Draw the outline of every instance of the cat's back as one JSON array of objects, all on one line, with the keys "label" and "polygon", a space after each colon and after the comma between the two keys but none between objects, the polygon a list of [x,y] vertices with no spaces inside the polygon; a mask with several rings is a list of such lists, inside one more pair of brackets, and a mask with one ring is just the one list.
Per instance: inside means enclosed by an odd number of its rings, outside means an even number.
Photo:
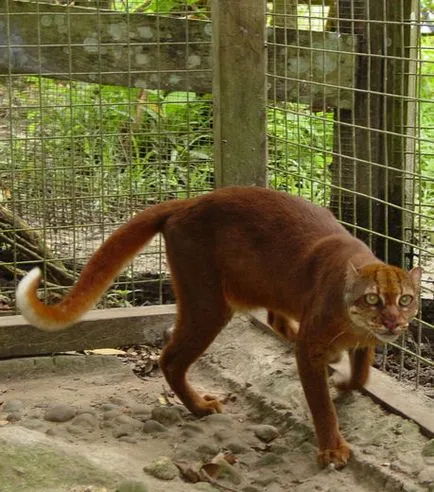
[{"label": "cat's back", "polygon": [[246,228],[280,232],[289,231],[293,234],[299,232],[306,236],[326,236],[330,234],[347,233],[328,209],[319,206],[301,197],[260,187],[225,187],[196,199],[196,203],[192,204],[195,214],[206,216],[206,223],[221,227],[235,223],[240,229]]}]

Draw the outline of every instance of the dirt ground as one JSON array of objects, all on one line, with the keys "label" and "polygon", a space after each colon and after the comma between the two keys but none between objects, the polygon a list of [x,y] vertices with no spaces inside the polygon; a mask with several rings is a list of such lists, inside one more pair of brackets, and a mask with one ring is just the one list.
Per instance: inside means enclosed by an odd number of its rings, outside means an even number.
[{"label": "dirt ground", "polygon": [[129,365],[112,356],[74,355],[21,359],[0,362],[0,491],[68,492],[212,491],[273,492],[290,491],[403,491],[434,490],[434,441],[421,435],[416,424],[384,411],[367,397],[357,394],[335,397],[343,433],[354,448],[350,464],[343,471],[321,470],[315,463],[315,441],[309,414],[298,378],[292,349],[270,334],[252,325],[247,318],[240,316],[233,321],[191,371],[191,378],[196,388],[216,394],[226,401],[225,414],[210,416],[199,420],[190,415],[169,391],[159,370],[142,380],[133,374]]}]

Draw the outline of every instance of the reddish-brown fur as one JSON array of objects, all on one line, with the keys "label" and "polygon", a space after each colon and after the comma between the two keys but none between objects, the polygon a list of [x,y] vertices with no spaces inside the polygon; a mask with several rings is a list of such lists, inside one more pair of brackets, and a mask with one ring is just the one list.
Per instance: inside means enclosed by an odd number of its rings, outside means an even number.
[{"label": "reddish-brown fur", "polygon": [[[91,258],[73,289],[58,305],[45,306],[36,299],[37,279],[23,288],[17,297],[24,314],[42,329],[56,331],[75,321],[94,304],[119,272],[157,232],[161,232],[165,240],[178,307],[176,327],[161,356],[160,364],[168,383],[190,411],[199,416],[222,410],[221,402],[209,396],[201,397],[187,382],[186,373],[190,365],[204,352],[237,309],[264,307],[269,310],[269,323],[284,337],[295,341],[299,373],[314,422],[320,450],[319,462],[323,464],[333,463],[338,467],[344,466],[349,456],[349,448],[339,432],[335,410],[329,394],[327,379],[327,364],[343,350],[350,349],[352,364],[351,380],[340,385],[344,389],[359,389],[367,380],[374,347],[377,340],[374,335],[354,325],[349,318],[346,302],[353,304],[353,277],[362,279],[361,290],[376,275],[386,280],[392,272],[416,296],[421,272],[408,273],[380,262],[365,244],[351,236],[336,220],[328,210],[316,206],[303,199],[263,189],[234,187],[222,189],[198,198],[167,202],[145,210],[115,232]],[[383,315],[372,307],[361,306],[358,299],[356,317],[365,311],[374,319]],[[416,313],[413,304],[410,316]],[[353,273],[348,273],[349,263]]]}]

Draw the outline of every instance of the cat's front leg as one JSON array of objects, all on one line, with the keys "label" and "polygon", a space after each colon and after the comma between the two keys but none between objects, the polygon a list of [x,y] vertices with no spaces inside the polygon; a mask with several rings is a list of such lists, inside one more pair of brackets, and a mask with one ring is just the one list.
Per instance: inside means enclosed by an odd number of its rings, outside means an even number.
[{"label": "cat's front leg", "polygon": [[305,394],[313,419],[319,446],[318,463],[324,466],[332,464],[338,469],[343,468],[346,464],[350,455],[350,448],[340,433],[335,409],[329,393],[327,378],[327,353],[324,345],[311,342],[300,338],[296,343],[296,357],[300,377]]},{"label": "cat's front leg", "polygon": [[336,387],[342,391],[361,390],[367,382],[369,377],[370,368],[373,362],[375,351],[375,347],[371,346],[369,347],[349,349],[349,353],[351,372],[350,379],[347,381],[336,381]]}]

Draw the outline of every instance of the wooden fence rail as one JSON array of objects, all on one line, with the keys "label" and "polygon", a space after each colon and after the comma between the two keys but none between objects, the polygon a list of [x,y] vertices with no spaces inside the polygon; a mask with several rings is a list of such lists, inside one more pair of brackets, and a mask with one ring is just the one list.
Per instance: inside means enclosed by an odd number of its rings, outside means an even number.
[{"label": "wooden fence rail", "polygon": [[[0,0],[0,74],[35,74],[60,79],[153,89],[192,91],[202,93],[212,93],[212,22],[183,18],[168,17],[139,13],[130,14],[107,10],[13,0]],[[268,30],[268,71],[272,81],[273,98],[331,107],[351,108],[351,90],[354,86],[356,67],[357,36],[327,32],[299,31],[274,27]]]}]

